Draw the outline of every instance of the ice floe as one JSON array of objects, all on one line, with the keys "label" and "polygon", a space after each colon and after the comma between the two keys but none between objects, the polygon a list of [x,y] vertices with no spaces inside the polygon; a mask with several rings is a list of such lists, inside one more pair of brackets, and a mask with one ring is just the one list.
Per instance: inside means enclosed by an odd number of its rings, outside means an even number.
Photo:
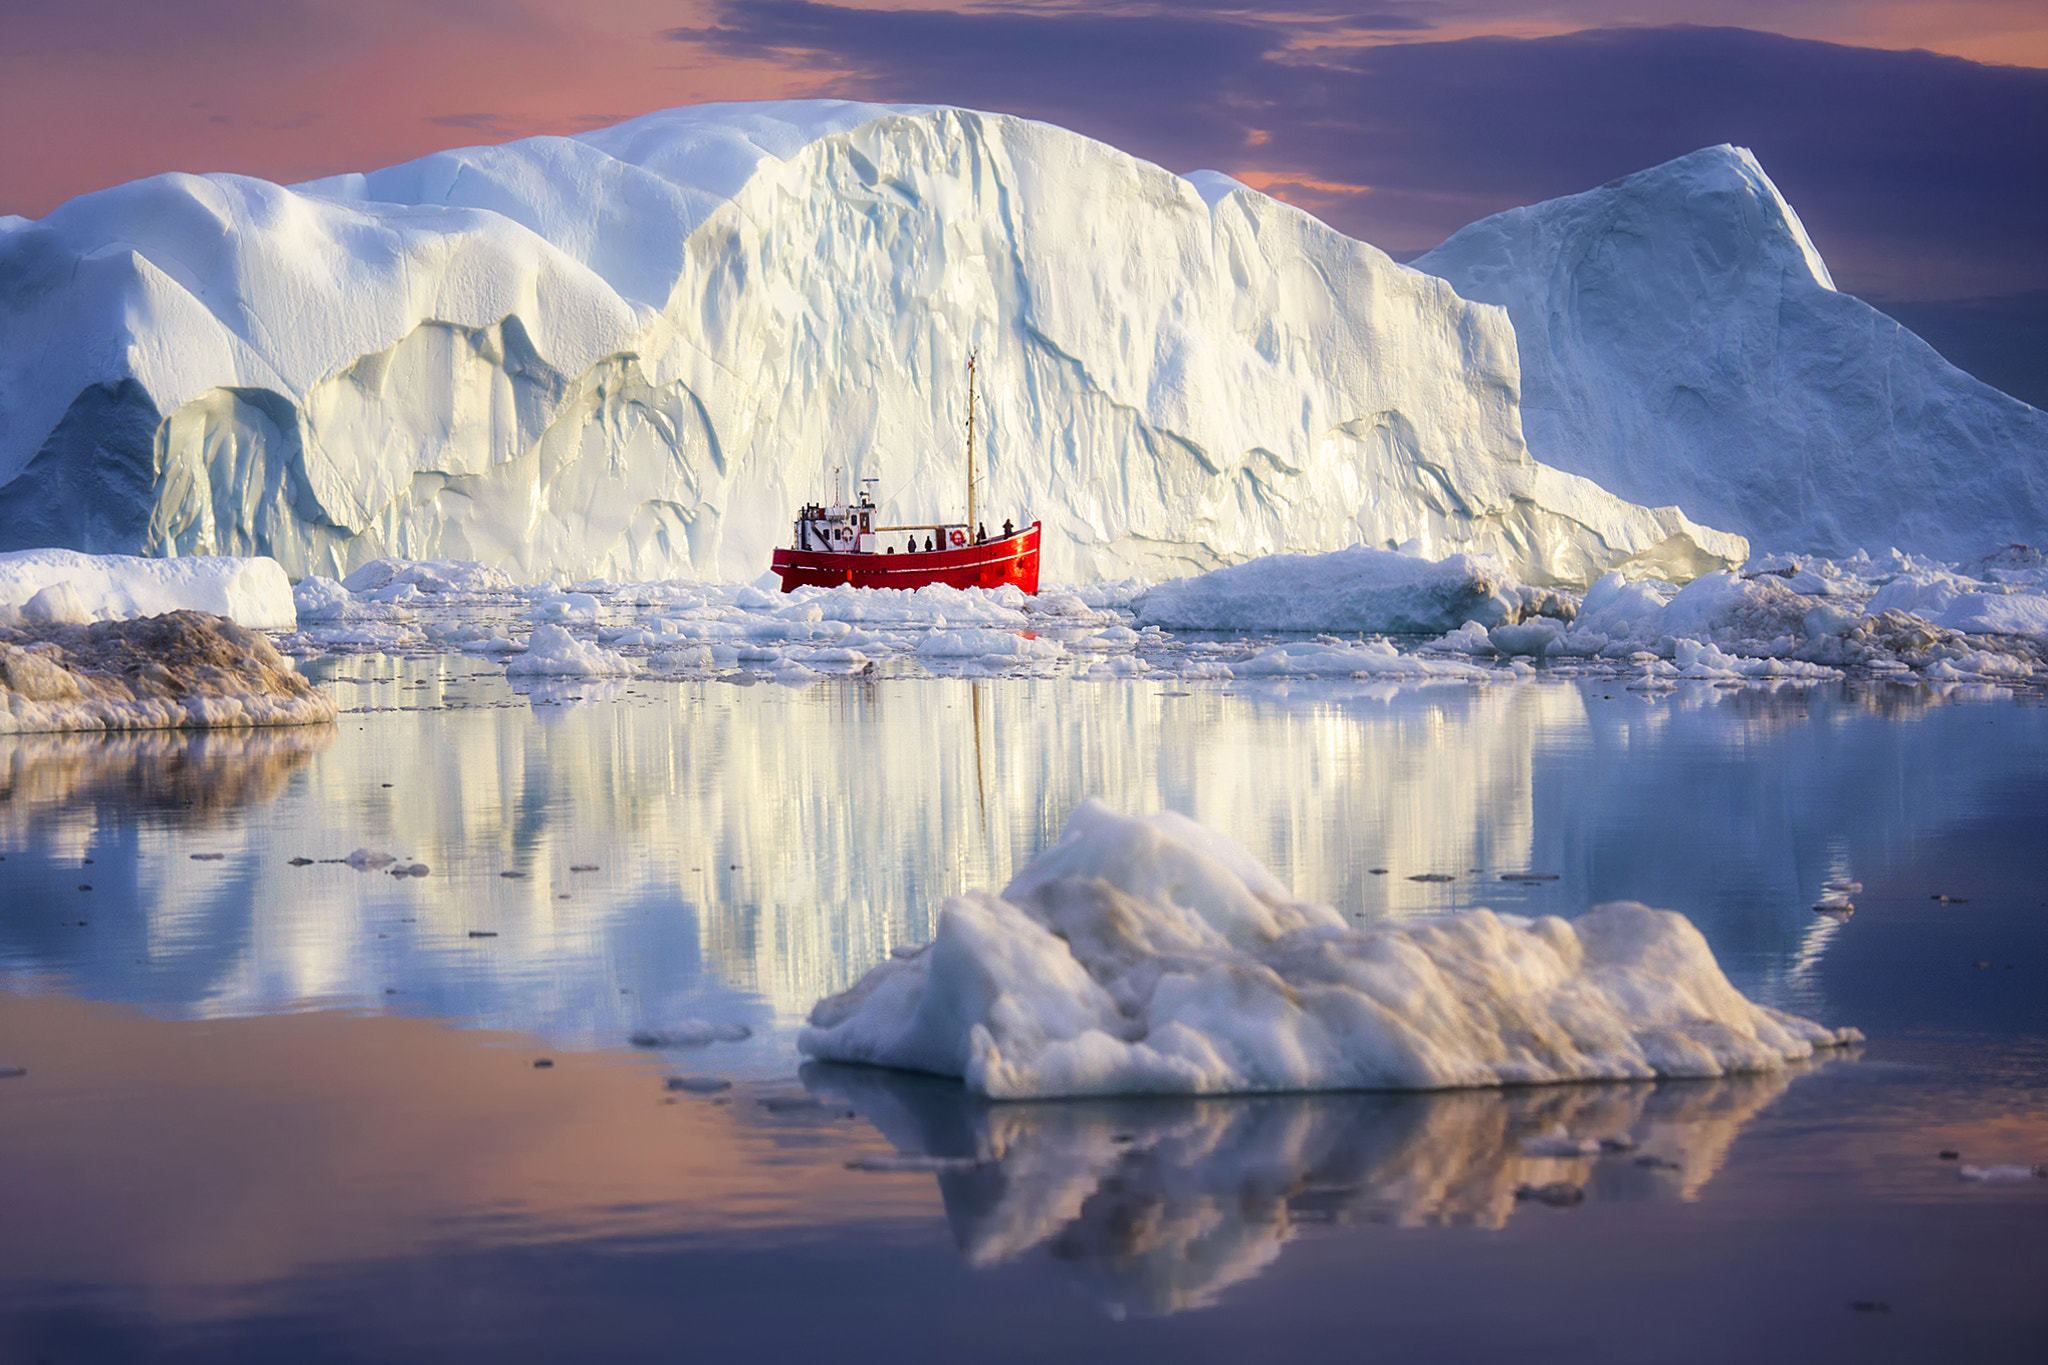
[{"label": "ice floe", "polygon": [[508,659],[506,666],[507,675],[515,677],[592,678],[612,677],[633,672],[637,664],[592,642],[579,640],[562,626],[549,624],[536,627],[529,638],[525,651]]},{"label": "ice floe", "polygon": [[40,624],[71,624],[128,619],[183,610],[206,612],[257,630],[292,630],[296,621],[293,590],[277,561],[260,557],[195,556],[166,558],[87,554],[63,549],[36,549],[0,553],[0,625],[12,620]]},{"label": "ice floe", "polygon": [[1058,675],[1090,680],[1161,678],[1216,682],[1327,678],[1406,684],[1484,683],[1549,673],[1610,675],[1649,695],[1695,684],[1803,685],[1854,674],[1912,682],[1995,688],[2048,683],[2048,571],[2026,546],[1971,564],[1941,565],[1901,555],[1833,561],[1775,555],[1739,572],[1706,572],[1686,584],[1609,573],[1582,594],[1518,583],[1480,556],[1426,557],[1357,548],[1326,556],[1281,556],[1153,586],[1129,580],[1026,595],[1014,589],[885,591],[806,587],[786,595],[765,585],[673,581],[514,586],[474,564],[379,561],[362,572],[360,592],[329,579],[307,578],[295,589],[302,621],[283,646],[292,654],[443,651],[512,656],[514,678],[625,676],[636,670],[671,678],[766,678],[796,686],[854,674],[968,676]]},{"label": "ice floe", "polygon": [[883,961],[846,992],[819,1001],[798,1044],[810,1056],[961,1077],[972,1090],[999,1099],[1137,1093],[1196,1094],[1345,1089],[1427,1089],[1566,1081],[1716,1076],[1778,1067],[1856,1037],[1748,1001],[1727,982],[1698,931],[1681,916],[1628,902],[1598,906],[1571,922],[1479,911],[1357,929],[1331,907],[1298,902],[1239,845],[1172,812],[1133,819],[1090,800],[1000,896],[972,891],[947,901],[925,951]]}]

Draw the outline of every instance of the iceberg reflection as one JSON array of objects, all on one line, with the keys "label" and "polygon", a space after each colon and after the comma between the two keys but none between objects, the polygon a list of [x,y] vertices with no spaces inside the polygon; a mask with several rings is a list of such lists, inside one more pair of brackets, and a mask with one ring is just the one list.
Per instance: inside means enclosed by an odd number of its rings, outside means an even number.
[{"label": "iceberg reflection", "polygon": [[[1146,1099],[991,1104],[952,1082],[872,1069],[814,1064],[805,1068],[804,1082],[819,1098],[850,1106],[908,1158],[930,1160],[954,1239],[966,1261],[980,1268],[1043,1255],[1061,1267],[1113,1316],[1166,1314],[1212,1305],[1233,1286],[1262,1273],[1296,1234],[1318,1225],[1504,1227],[1538,1186],[1555,1200],[1560,1187],[1589,1202],[1691,1200],[1720,1168],[1740,1130],[1793,1082],[1795,1070],[1703,1081],[1455,1091],[1420,1094],[1356,1093],[1188,1100]],[[1523,1143],[1560,1127],[1575,1138],[1628,1138],[1628,1150],[1571,1158],[1530,1155]]]},{"label": "iceberg reflection", "polygon": [[[2048,711],[2019,705],[1943,706],[1904,689],[1688,690],[1649,700],[1592,681],[1391,689],[1336,682],[1224,687],[1036,680],[845,679],[801,688],[622,680],[605,699],[532,708],[490,664],[370,656],[333,662],[329,679],[348,708],[337,727],[199,735],[23,737],[0,742],[0,971],[52,979],[79,993],[205,1016],[329,1006],[411,1012],[601,1044],[695,1019],[750,1023],[761,1068],[787,1069],[791,1030],[815,1000],[846,987],[894,947],[926,941],[944,898],[967,887],[1001,888],[1091,794],[1125,810],[1175,809],[1233,835],[1294,890],[1362,919],[1469,907],[1573,915],[1602,900],[1637,899],[1691,916],[1741,990],[1799,1014],[1825,1015],[1811,907],[1827,879],[1877,881],[1927,839],[1979,819],[2048,755]],[[426,865],[431,874],[408,879],[333,864],[359,847]]]}]

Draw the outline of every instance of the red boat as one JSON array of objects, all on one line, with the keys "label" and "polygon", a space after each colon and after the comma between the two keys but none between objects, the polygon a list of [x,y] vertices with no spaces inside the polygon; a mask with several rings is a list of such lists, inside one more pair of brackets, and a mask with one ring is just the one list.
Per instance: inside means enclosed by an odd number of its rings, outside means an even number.
[{"label": "red boat", "polygon": [[989,536],[976,517],[974,450],[975,396],[975,361],[970,359],[967,435],[968,511],[966,522],[884,526],[876,524],[876,508],[868,487],[877,481],[864,478],[857,502],[845,503],[842,483],[838,503],[806,505],[796,519],[792,546],[774,550],[771,565],[786,593],[801,585],[912,589],[938,583],[958,588],[1015,586],[1029,595],[1038,593],[1041,525],[1037,520],[1020,529],[1006,520],[999,535]]}]

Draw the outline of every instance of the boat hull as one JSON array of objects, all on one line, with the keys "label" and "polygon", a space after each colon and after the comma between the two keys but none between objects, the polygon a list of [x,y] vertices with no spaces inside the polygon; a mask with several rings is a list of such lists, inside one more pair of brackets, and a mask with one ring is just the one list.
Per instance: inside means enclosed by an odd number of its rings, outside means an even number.
[{"label": "boat hull", "polygon": [[952,549],[912,553],[833,553],[782,548],[774,551],[770,566],[781,579],[783,592],[806,586],[914,589],[938,583],[957,588],[994,588],[1012,584],[1029,595],[1038,593],[1041,524],[1037,522],[1010,536]]}]

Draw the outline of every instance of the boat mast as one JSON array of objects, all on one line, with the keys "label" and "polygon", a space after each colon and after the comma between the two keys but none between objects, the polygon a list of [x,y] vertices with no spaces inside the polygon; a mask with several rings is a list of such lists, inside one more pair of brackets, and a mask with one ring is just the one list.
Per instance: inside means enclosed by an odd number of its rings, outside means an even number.
[{"label": "boat mast", "polygon": [[975,454],[974,447],[976,400],[975,387],[975,374],[978,356],[978,352],[971,352],[968,366],[969,392],[969,407],[967,423],[967,533],[970,537],[975,534],[976,518],[975,481]]}]

